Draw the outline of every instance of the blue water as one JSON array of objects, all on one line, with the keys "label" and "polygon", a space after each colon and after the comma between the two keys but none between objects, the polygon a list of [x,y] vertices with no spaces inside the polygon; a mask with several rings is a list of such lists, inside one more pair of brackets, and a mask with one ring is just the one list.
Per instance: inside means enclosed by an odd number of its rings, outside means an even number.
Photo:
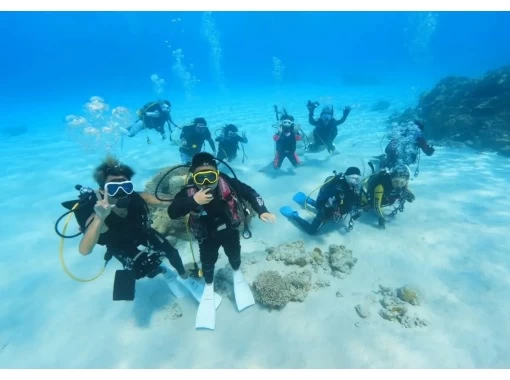
[{"label": "blue water", "polygon": [[[352,234],[338,233],[331,227],[327,233],[310,239],[280,216],[275,227],[256,222],[252,229],[254,240],[243,242],[243,253],[260,261],[247,272],[250,281],[265,264],[263,248],[303,238],[312,247],[345,243],[359,259],[356,268],[345,280],[332,279],[332,286],[310,294],[305,303],[289,304],[281,313],[255,309],[239,314],[228,300],[218,309],[216,332],[201,335],[194,330],[196,307],[191,301],[179,303],[184,315],[175,321],[165,317],[174,299],[161,279],[141,282],[134,304],[111,302],[111,284],[116,267],[113,263],[98,280],[89,284],[76,283],[64,275],[58,259],[58,239],[52,226],[63,210],[59,203],[75,197],[74,184],[93,185],[91,172],[109,150],[137,170],[133,180],[138,189],[162,168],[179,162],[178,148],[149,131],[153,144],[147,146],[145,134],[109,144],[107,134],[86,135],[64,122],[68,114],[94,118],[83,109],[92,96],[99,96],[109,105],[106,120],[115,106],[127,107],[132,123],[136,109],[157,97],[171,100],[173,120],[180,125],[200,115],[206,118],[212,131],[227,123],[236,123],[248,133],[247,162],[233,164],[238,176],[259,191],[274,214],[297,191],[313,191],[333,169],[343,170],[379,153],[389,114],[415,106],[419,96],[448,74],[475,77],[510,63],[510,13],[503,12],[215,12],[208,14],[201,12],[0,12],[0,110],[1,181],[3,192],[0,238],[4,244],[0,274],[0,367],[43,368],[188,368],[192,367],[249,368],[343,368],[347,367],[390,368],[498,368],[510,366],[508,314],[510,283],[508,188],[510,183],[508,159],[463,148],[439,147],[433,157],[425,157],[420,164],[421,175],[412,182],[418,198],[383,234],[367,222],[358,222]],[[279,176],[258,171],[273,159],[273,105],[285,106],[308,133],[306,100],[334,103],[337,114],[346,104],[354,108],[335,141],[341,155],[303,155],[304,167],[287,172],[288,161]],[[412,282],[425,294],[421,311],[433,323],[424,330],[407,330],[379,318],[376,309],[362,325],[353,308],[381,284],[395,287]],[[66,242],[66,259],[73,271],[85,277],[94,275],[101,266],[102,251],[85,258],[78,255],[76,239]],[[390,109],[379,113],[370,112],[370,105],[380,99],[391,101]],[[185,241],[178,249],[187,259],[190,253]],[[150,77],[154,74],[165,81],[158,87]],[[183,59],[176,62],[176,49],[182,49]],[[92,125],[100,131],[105,119]],[[340,288],[345,298],[335,298]]]}]

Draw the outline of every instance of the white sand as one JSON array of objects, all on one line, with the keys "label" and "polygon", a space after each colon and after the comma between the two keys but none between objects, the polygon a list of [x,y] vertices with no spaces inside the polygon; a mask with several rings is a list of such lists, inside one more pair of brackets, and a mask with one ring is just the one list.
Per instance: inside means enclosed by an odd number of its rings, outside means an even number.
[{"label": "white sand", "polygon": [[[206,97],[184,109],[184,103],[174,105],[174,118],[178,123],[196,116],[206,116],[212,130],[231,121],[247,131],[246,164],[234,163],[238,177],[259,191],[278,220],[274,227],[255,220],[252,240],[243,240],[243,258],[257,257],[259,263],[247,266],[247,277],[250,281],[261,271],[276,264],[265,262],[264,245],[275,245],[305,238],[309,250],[316,246],[326,249],[330,243],[345,244],[359,260],[352,273],[342,280],[331,277],[331,287],[310,292],[304,303],[290,303],[281,311],[270,312],[257,305],[238,314],[235,304],[226,298],[218,310],[215,332],[194,331],[196,304],[192,298],[176,301],[162,279],[139,281],[135,302],[112,302],[113,273],[121,266],[112,259],[104,275],[92,283],[77,283],[65,275],[58,260],[59,239],[52,226],[64,210],[59,203],[75,197],[74,184],[93,185],[91,175],[102,154],[86,151],[62,133],[39,132],[1,141],[3,171],[0,175],[3,193],[0,235],[3,243],[0,271],[0,368],[84,368],[98,367],[109,368],[240,368],[447,367],[508,367],[510,363],[510,328],[508,324],[510,277],[508,188],[510,164],[507,158],[467,150],[438,147],[433,157],[422,156],[419,176],[411,183],[417,199],[381,231],[374,227],[377,220],[365,215],[348,234],[338,227],[311,239],[277,212],[284,203],[296,207],[291,198],[296,191],[310,192],[334,169],[341,171],[352,165],[361,165],[361,160],[380,153],[379,142],[384,133],[384,121],[391,112],[413,104],[411,86],[399,88],[290,89],[280,98],[273,97],[271,91],[231,94],[230,98]],[[355,105],[347,122],[341,126],[336,144],[341,154],[330,158],[324,153],[302,156],[304,166],[287,174],[290,164],[286,161],[279,176],[258,171],[273,159],[273,104],[285,105],[308,132],[305,101],[332,95],[338,115],[345,104]],[[377,315],[379,307],[368,300],[379,283],[394,288],[410,283],[423,293],[423,304],[411,311],[430,322],[429,327],[406,329]],[[138,188],[162,167],[179,161],[177,148],[159,140],[158,134],[150,133],[154,143],[147,146],[143,132],[135,139],[126,140],[120,157],[137,171],[134,181]],[[104,249],[98,248],[86,259],[77,253],[78,238],[65,241],[66,262],[76,276],[91,277],[101,268]],[[382,113],[368,112],[369,106],[380,98],[390,99],[393,107]],[[353,308],[358,304],[371,305],[369,319],[360,319]],[[171,320],[170,309],[177,302],[184,316]],[[185,261],[190,261],[189,247],[184,242],[178,247]],[[140,99],[127,106],[134,108],[147,100]],[[217,269],[228,262],[222,253]],[[345,296],[336,298],[337,289]]]}]

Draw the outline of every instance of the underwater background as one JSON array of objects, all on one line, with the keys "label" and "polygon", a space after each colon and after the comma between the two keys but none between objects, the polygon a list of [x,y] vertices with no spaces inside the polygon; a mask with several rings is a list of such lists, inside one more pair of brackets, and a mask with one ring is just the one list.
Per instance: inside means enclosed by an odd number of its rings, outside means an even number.
[{"label": "underwater background", "polygon": [[[0,290],[0,368],[509,368],[510,361],[508,314],[510,310],[510,247],[508,206],[510,127],[506,117],[509,109],[510,19],[509,12],[0,12],[0,49],[4,53],[0,65],[0,135],[2,196]],[[112,275],[121,265],[112,261],[99,279],[85,284],[70,279],[61,267],[55,221],[66,211],[60,203],[76,198],[75,184],[94,187],[92,172],[108,152],[114,154],[137,171],[132,181],[140,192],[161,169],[181,163],[177,146],[152,131],[127,139],[118,130],[135,122],[137,108],[155,99],[169,99],[172,104],[172,118],[179,126],[203,116],[212,132],[231,122],[247,133],[246,162],[239,157],[232,165],[239,179],[255,188],[278,219],[274,226],[253,221],[253,239],[241,241],[246,277],[251,283],[260,271],[289,269],[266,258],[266,248],[303,240],[307,251],[335,244],[345,245],[358,260],[345,279],[326,275],[316,280],[303,302],[290,302],[281,310],[269,311],[259,305],[240,314],[228,300],[218,309],[215,332],[194,331],[196,304],[193,299],[176,301],[161,278],[139,282],[135,302],[111,302]],[[383,231],[360,221],[349,234],[334,226],[310,238],[277,212],[297,191],[312,192],[332,173],[356,165],[368,176],[367,159],[381,153],[381,140],[390,129],[389,117],[420,106],[420,94],[431,91],[443,79],[454,75],[476,80],[497,69],[495,87],[480,95],[480,104],[495,97],[502,100],[482,115],[497,123],[497,147],[443,139],[436,143],[436,153],[420,161],[420,174],[410,182],[417,199]],[[307,100],[333,104],[338,115],[346,105],[353,107],[335,142],[339,155],[300,153],[304,166],[291,171],[286,161],[280,173],[265,169],[274,158],[275,106],[285,107],[307,133],[311,132],[306,106]],[[421,304],[411,311],[428,321],[427,326],[408,328],[380,317],[380,289],[400,287],[407,284],[420,290]],[[65,240],[65,261],[74,274],[90,279],[102,268],[104,251],[99,246],[89,257],[80,256],[77,238]],[[185,262],[191,262],[189,242],[182,240],[176,245]],[[355,309],[358,304],[368,311],[362,319]],[[222,253],[217,269],[228,263]],[[388,107],[373,107],[383,99]]]}]

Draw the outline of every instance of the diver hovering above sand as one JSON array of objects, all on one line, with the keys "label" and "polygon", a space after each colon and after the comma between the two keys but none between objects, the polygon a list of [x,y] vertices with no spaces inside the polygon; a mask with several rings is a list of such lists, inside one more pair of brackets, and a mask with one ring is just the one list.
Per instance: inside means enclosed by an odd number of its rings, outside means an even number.
[{"label": "diver hovering above sand", "polygon": [[216,147],[211,135],[210,131],[207,126],[207,122],[204,118],[200,117],[194,119],[193,123],[182,127],[182,131],[180,136],[181,144],[179,150],[181,157],[182,163],[186,164],[191,162],[192,157],[196,154],[202,151],[202,149],[206,140],[208,141],[213,152],[216,156]]},{"label": "diver hovering above sand", "polygon": [[321,112],[319,119],[314,119],[314,112],[319,103],[308,101],[307,106],[309,113],[309,123],[315,127],[313,132],[314,142],[307,147],[307,152],[312,152],[310,153],[318,152],[325,147],[331,155],[335,152],[334,140],[338,134],[338,126],[345,122],[351,110],[350,106],[346,106],[343,111],[343,115],[341,119],[337,120],[333,117],[333,106],[324,106]]},{"label": "diver hovering above sand", "polygon": [[[146,104],[137,111],[138,120],[130,127],[127,130],[128,137],[133,137],[141,131],[145,129],[151,129],[155,130],[161,134],[163,141],[166,137],[165,130],[165,124],[168,124],[170,140],[172,131],[171,124],[176,125],[172,120],[170,112],[171,104],[168,100],[159,100],[161,101],[150,102]],[[150,143],[149,137],[147,135],[147,142]]]},{"label": "diver hovering above sand", "polygon": [[184,188],[176,194],[174,200],[168,208],[168,214],[171,219],[181,218],[189,214],[189,226],[192,233],[199,243],[200,259],[206,286],[202,295],[196,319],[196,328],[215,329],[215,311],[214,304],[216,295],[213,290],[214,272],[220,249],[222,246],[233,270],[233,283],[236,302],[239,312],[255,303],[251,290],[240,269],[241,261],[241,251],[239,227],[244,221],[248,213],[243,201],[245,198],[264,222],[272,224],[275,220],[275,216],[268,212],[263,200],[255,190],[242,182],[219,172],[215,159],[210,153],[200,152],[193,157],[189,172],[192,177]]},{"label": "diver hovering above sand", "polygon": [[391,139],[385,149],[385,153],[379,156],[375,156],[374,159],[370,160],[369,165],[373,172],[386,168],[391,169],[399,162],[405,165],[410,165],[415,164],[418,160],[418,165],[415,172],[416,177],[419,172],[420,150],[424,152],[427,156],[431,156],[435,153],[435,148],[427,142],[423,135],[424,127],[423,121],[415,120],[415,121],[399,126],[392,131],[388,133],[385,137],[389,135]]},{"label": "diver hovering above sand", "polygon": [[302,218],[297,211],[287,205],[279,209],[282,214],[298,224],[305,231],[311,235],[315,235],[322,227],[326,223],[330,221],[337,222],[351,215],[347,229],[351,230],[355,219],[359,216],[357,209],[360,191],[361,179],[361,173],[358,167],[350,167],[343,173],[338,173],[334,172],[334,176],[327,177],[320,189],[317,199],[315,200],[306,196],[303,192],[297,192],[292,199],[305,208],[309,205],[315,208],[317,213],[312,223]]},{"label": "diver hovering above sand", "polygon": [[[94,178],[100,188],[96,190],[89,189],[85,202],[80,202],[75,214],[83,234],[78,251],[83,255],[89,255],[97,244],[107,247],[105,257],[106,263],[114,256],[125,268],[116,272],[113,293],[113,300],[133,300],[135,296],[135,282],[143,277],[152,278],[160,274],[164,275],[172,292],[178,297],[184,295],[178,284],[182,284],[195,297],[201,294],[200,283],[188,277],[178,251],[160,234],[150,226],[148,206],[159,207],[167,207],[170,202],[162,202],[149,193],[135,191],[131,180],[135,172],[128,166],[123,164],[113,157],[109,157],[94,171]],[[178,273],[178,277],[172,270],[160,265],[165,256]]]},{"label": "diver hovering above sand", "polygon": [[398,204],[389,216],[394,217],[398,211],[403,212],[405,201],[412,203],[415,199],[415,195],[408,189],[408,182],[410,178],[410,170],[406,165],[398,164],[390,171],[386,169],[372,175],[363,181],[362,190],[362,194],[360,202],[360,207],[366,210],[373,210],[378,218],[378,228],[385,229],[387,217],[383,211],[383,207],[388,207],[394,205],[398,200]]},{"label": "diver hovering above sand", "polygon": [[[217,158],[221,160],[227,159],[225,160],[228,162],[234,161],[237,156],[237,152],[239,149],[239,143],[244,144],[248,143],[245,132],[243,132],[239,136],[239,129],[233,124],[228,124],[221,129],[221,133],[215,140],[219,142],[218,147],[218,151]],[[241,144],[243,153],[243,163],[245,157],[244,150],[244,146]]]}]

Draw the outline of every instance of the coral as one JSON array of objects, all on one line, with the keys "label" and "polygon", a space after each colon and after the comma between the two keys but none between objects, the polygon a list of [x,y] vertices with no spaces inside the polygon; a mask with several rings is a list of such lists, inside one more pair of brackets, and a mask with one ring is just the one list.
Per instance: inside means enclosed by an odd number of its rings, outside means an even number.
[{"label": "coral", "polygon": [[381,295],[380,303],[383,308],[379,311],[379,315],[384,319],[391,321],[396,321],[400,323],[402,327],[410,328],[413,327],[424,327],[428,325],[427,321],[416,316],[409,316],[406,303],[416,306],[420,304],[418,292],[414,289],[408,286],[401,287],[394,291],[390,288],[379,285],[379,290],[374,293]]},{"label": "coral", "polygon": [[405,123],[414,119],[422,119],[425,123],[425,133],[428,138],[448,144],[460,142],[468,144],[475,149],[483,150],[492,149],[504,155],[510,155],[510,65],[488,72],[480,78],[473,79],[465,77],[450,76],[443,79],[431,90],[422,94],[416,107],[407,109],[403,113],[390,116],[389,122],[397,124]]},{"label": "coral", "polygon": [[334,275],[335,275],[335,272],[339,272],[347,274],[350,274],[353,268],[357,261],[357,258],[353,257],[352,250],[347,249],[345,246],[333,244],[329,246],[329,263]]},{"label": "coral", "polygon": [[272,309],[282,309],[291,299],[288,282],[276,271],[264,271],[257,275],[252,286],[254,297],[258,303]]},{"label": "coral", "polygon": [[311,287],[311,273],[309,270],[305,270],[301,272],[291,272],[284,276],[284,280],[288,283],[289,287],[290,299],[292,301],[299,302],[303,302],[306,298]]},{"label": "coral", "polygon": [[421,301],[420,300],[418,291],[408,286],[405,286],[398,289],[397,290],[397,297],[406,302],[412,305],[416,306],[420,305]]},{"label": "coral", "polygon": [[303,239],[294,242],[282,244],[277,247],[272,247],[266,248],[267,257],[265,258],[269,261],[273,260],[277,261],[281,261],[288,265],[297,265],[303,267],[312,261],[311,260],[310,255],[306,253]]}]

